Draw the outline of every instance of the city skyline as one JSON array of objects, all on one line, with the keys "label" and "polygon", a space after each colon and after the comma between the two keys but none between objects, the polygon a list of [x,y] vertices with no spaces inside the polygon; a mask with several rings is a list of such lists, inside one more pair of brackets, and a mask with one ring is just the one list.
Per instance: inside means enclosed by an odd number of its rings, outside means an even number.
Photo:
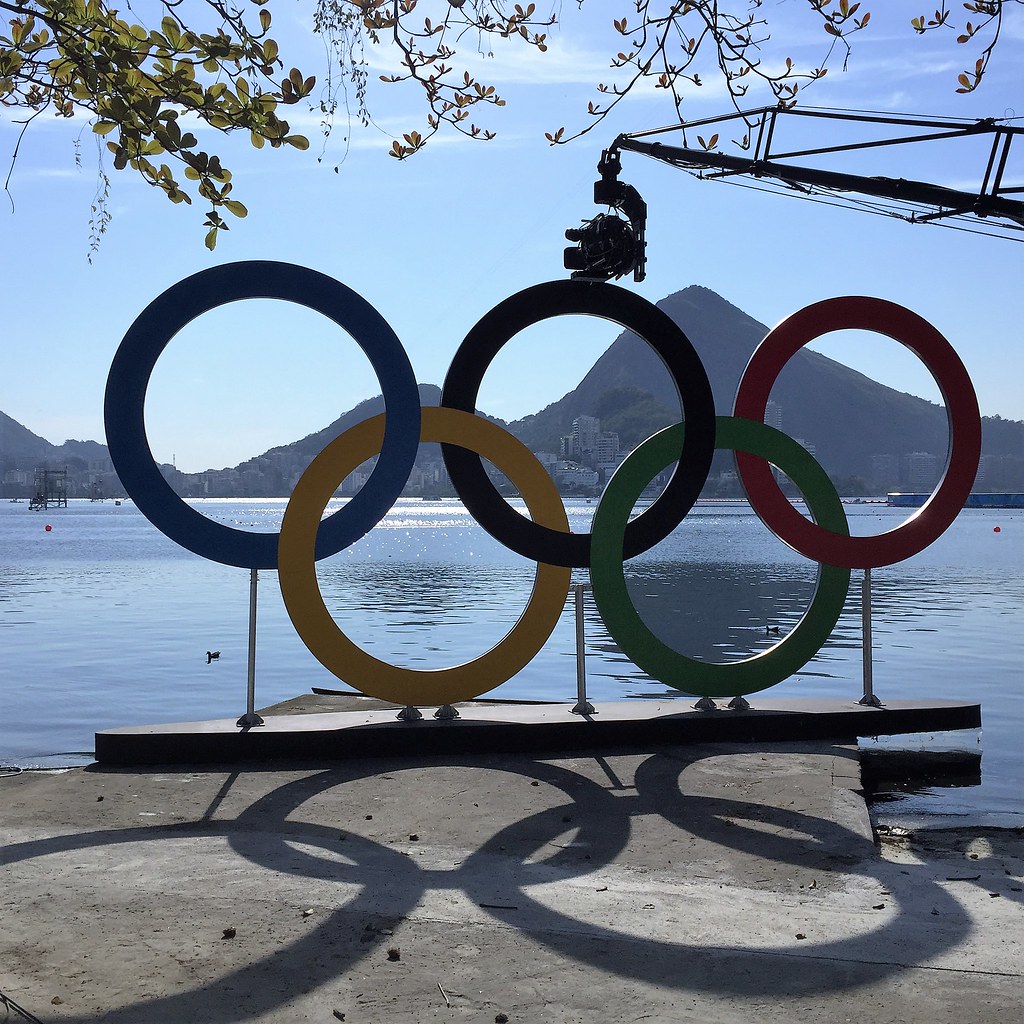
[{"label": "city skyline", "polygon": [[[251,457],[234,466],[186,473],[164,462],[160,469],[174,491],[185,498],[282,497],[290,494],[309,462],[298,441]],[[533,450],[562,493],[597,496],[633,446],[621,446],[616,431],[602,431],[601,417],[583,414],[573,419],[570,432],[559,439],[559,452]],[[52,460],[38,460],[34,468],[7,469],[1,480],[0,496],[26,499],[41,494],[40,473],[60,478],[55,486],[63,497],[100,499],[126,496],[108,456],[97,459],[74,458],[75,468],[60,470]],[[939,454],[930,451],[910,450],[871,454],[869,471],[862,475],[833,476],[838,486],[849,496],[883,495],[892,491],[930,492],[938,480],[943,462]],[[457,496],[436,446],[422,445],[402,495],[408,497]],[[1024,457],[1009,458],[991,453],[982,455],[974,492],[1022,490]],[[734,469],[711,472],[704,493],[724,497],[743,496]],[[377,462],[373,456],[340,481],[334,494],[349,497],[362,487]],[[771,400],[766,411],[765,423],[779,430],[785,430],[785,405]],[[487,464],[487,473],[499,488],[507,489],[510,485],[502,472]],[[793,438],[813,455],[817,454],[816,440],[797,436]],[[668,475],[664,472],[652,481],[651,489],[656,489]]]}]

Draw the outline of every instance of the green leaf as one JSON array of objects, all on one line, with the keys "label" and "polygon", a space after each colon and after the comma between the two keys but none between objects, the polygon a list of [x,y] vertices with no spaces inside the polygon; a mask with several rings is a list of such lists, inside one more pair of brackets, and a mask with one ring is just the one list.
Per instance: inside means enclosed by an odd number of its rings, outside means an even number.
[{"label": "green leaf", "polygon": [[161,28],[163,33],[174,48],[181,47],[181,33],[177,23],[172,17],[163,17],[161,24]]}]

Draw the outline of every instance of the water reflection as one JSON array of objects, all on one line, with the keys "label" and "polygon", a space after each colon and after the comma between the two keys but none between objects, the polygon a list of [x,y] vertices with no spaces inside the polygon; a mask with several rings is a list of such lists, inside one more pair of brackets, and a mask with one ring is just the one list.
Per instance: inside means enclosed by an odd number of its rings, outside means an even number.
[{"label": "water reflection", "polygon": [[719,663],[744,659],[780,642],[798,623],[812,600],[815,586],[815,571],[769,563],[748,564],[738,568],[709,561],[694,561],[684,564],[663,560],[629,568],[626,575],[627,588],[639,615],[655,636],[677,651],[695,659]]},{"label": "water reflection", "polygon": [[439,668],[471,660],[495,646],[512,628],[530,599],[535,573],[531,565],[496,565],[483,561],[420,561],[392,557],[385,559],[349,560],[317,569],[323,600],[341,629],[356,643],[395,665],[420,668]]}]

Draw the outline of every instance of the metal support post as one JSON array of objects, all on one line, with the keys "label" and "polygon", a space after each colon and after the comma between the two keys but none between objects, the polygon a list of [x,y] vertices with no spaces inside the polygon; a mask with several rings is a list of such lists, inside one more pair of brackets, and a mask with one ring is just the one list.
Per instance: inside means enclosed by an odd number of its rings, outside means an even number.
[{"label": "metal support post", "polygon": [[264,725],[264,720],[255,712],[255,679],[257,604],[258,569],[251,569],[250,588],[249,631],[248,660],[247,699],[247,711],[236,723],[239,728],[247,728]]},{"label": "metal support post", "polygon": [[702,697],[693,705],[693,709],[704,712],[720,710],[712,698],[707,696]]},{"label": "metal support post", "polygon": [[403,708],[397,715],[397,719],[407,722],[420,721],[423,717],[422,712],[415,706],[410,705]]},{"label": "metal support post", "polygon": [[865,568],[862,586],[862,634],[863,652],[862,656],[863,670],[863,695],[858,704],[879,708],[884,706],[881,700],[873,691],[872,666],[872,642],[871,619],[872,608],[871,591],[871,568]]},{"label": "metal support post", "polygon": [[452,704],[445,704],[438,708],[433,717],[439,720],[451,720],[458,719],[460,715],[457,709]]},{"label": "metal support post", "polygon": [[590,589],[588,585],[582,584],[575,584],[573,588],[575,604],[576,648],[577,672],[577,702],[571,710],[573,714],[587,715],[597,713],[593,705],[587,701],[585,667],[585,641],[583,596],[585,591]]}]

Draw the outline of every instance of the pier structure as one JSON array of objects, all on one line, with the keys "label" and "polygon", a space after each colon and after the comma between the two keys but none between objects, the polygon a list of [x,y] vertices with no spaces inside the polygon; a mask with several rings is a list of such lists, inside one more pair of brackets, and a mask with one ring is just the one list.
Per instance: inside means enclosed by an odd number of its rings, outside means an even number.
[{"label": "pier structure", "polygon": [[30,509],[35,510],[47,509],[53,507],[67,507],[68,502],[67,491],[67,467],[59,470],[45,467],[37,467],[35,471],[35,478],[34,495],[30,502]]}]

